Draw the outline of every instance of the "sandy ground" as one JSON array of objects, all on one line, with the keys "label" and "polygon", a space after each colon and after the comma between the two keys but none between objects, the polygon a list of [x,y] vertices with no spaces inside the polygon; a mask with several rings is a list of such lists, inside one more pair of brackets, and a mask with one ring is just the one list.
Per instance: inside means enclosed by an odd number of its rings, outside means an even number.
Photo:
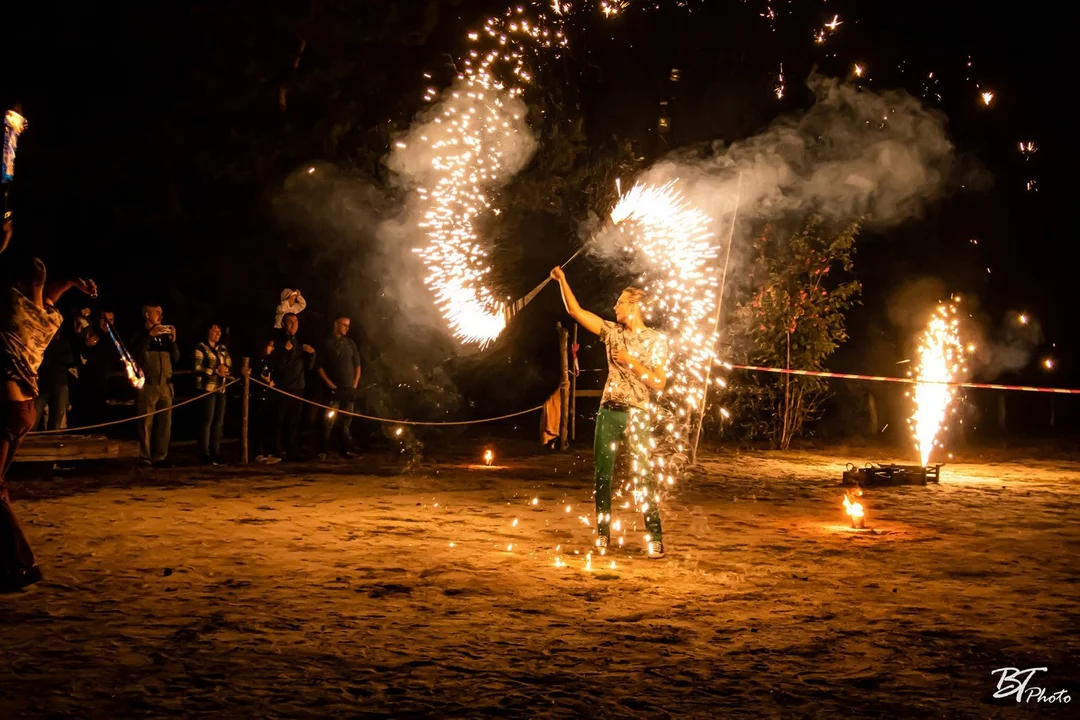
[{"label": "sandy ground", "polygon": [[[409,466],[390,456],[326,465],[127,472],[13,483],[17,505],[48,579],[37,587],[0,598],[0,717],[438,717],[491,715],[521,717],[948,717],[1075,716],[1080,705],[1080,462],[999,458],[946,467],[941,485],[867,490],[868,532],[854,532],[845,524],[838,481],[846,458],[817,453],[726,453],[708,456],[665,505],[666,560],[647,560],[631,527],[626,545],[585,567],[592,532],[579,517],[591,514],[590,456],[583,453],[498,460],[505,469],[471,469],[460,458]],[[1071,705],[992,700],[998,667],[1044,667],[1032,684],[1071,692]]]}]

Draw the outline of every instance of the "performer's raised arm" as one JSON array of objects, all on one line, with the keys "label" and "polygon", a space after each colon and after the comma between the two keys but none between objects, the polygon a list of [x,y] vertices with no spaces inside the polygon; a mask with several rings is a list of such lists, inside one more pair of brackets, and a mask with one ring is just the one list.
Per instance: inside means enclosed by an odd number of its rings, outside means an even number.
[{"label": "performer's raised arm", "polygon": [[603,322],[599,316],[582,308],[573,293],[561,267],[555,267],[551,272],[551,277],[558,282],[562,298],[567,311],[573,319],[588,331],[600,335]]}]

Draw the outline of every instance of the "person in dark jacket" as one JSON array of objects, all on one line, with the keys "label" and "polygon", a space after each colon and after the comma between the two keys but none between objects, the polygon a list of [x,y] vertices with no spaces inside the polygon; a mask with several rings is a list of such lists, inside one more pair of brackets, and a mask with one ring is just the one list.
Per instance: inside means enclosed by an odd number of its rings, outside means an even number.
[{"label": "person in dark jacket", "polygon": [[299,458],[299,433],[306,372],[311,370],[315,363],[315,350],[309,345],[300,343],[296,336],[299,326],[298,317],[292,313],[286,313],[283,319],[281,335],[277,339],[272,360],[272,375],[275,386],[288,395],[277,393],[275,419],[275,450],[278,457],[294,460]]},{"label": "person in dark jacket", "polygon": [[347,458],[355,458],[351,433],[352,416],[348,413],[354,412],[357,389],[361,374],[360,355],[355,342],[347,336],[351,325],[350,318],[342,314],[335,319],[333,332],[320,352],[317,374],[330,394],[331,406],[336,409],[327,412],[324,420],[319,459],[325,460],[335,429],[339,435],[341,454]]},{"label": "person in dark jacket", "polygon": [[[77,402],[73,404],[73,413],[76,414],[80,425],[93,425],[109,420],[107,408],[109,378],[111,373],[122,369],[118,352],[109,334],[109,326],[115,327],[115,316],[112,311],[100,310],[84,338],[81,354],[84,361],[79,373]],[[102,429],[98,432],[108,432],[108,429]]]},{"label": "person in dark jacket", "polygon": [[171,431],[171,416],[174,392],[171,380],[174,364],[179,358],[175,327],[162,324],[163,311],[160,305],[147,305],[143,307],[144,325],[128,345],[135,361],[142,370],[145,377],[145,384],[138,392],[135,405],[136,415],[141,416],[160,411],[141,420],[136,427],[140,449],[139,463],[144,466],[164,463],[168,453]]},{"label": "person in dark jacket", "polygon": [[262,464],[273,464],[281,462],[281,458],[275,455],[275,406],[271,395],[278,395],[271,390],[275,385],[272,377],[275,345],[275,341],[272,339],[263,344],[261,354],[252,371],[252,379],[260,382],[251,382],[251,430],[252,450],[255,456],[255,461]]},{"label": "person in dark jacket", "polygon": [[75,336],[70,324],[65,324],[57,333],[47,347],[39,372],[38,383],[39,393],[35,401],[35,408],[38,420],[35,430],[46,429],[46,409],[48,410],[47,429],[56,430],[66,427],[65,421],[69,404],[73,368],[77,366],[75,347]]}]

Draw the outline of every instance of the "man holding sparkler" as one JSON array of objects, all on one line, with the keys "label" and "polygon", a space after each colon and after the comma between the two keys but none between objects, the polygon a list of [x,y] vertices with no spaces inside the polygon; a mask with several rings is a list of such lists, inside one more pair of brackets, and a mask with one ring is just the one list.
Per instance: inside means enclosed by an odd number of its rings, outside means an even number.
[{"label": "man holding sparkler", "polygon": [[597,522],[597,548],[606,549],[610,543],[612,479],[619,447],[628,444],[634,473],[633,496],[644,515],[649,556],[657,559],[664,556],[661,523],[649,452],[651,429],[648,416],[651,392],[663,391],[667,381],[666,370],[668,343],[666,336],[647,327],[642,319],[642,305],[648,298],[642,289],[628,287],[622,292],[614,308],[618,322],[607,321],[581,307],[571,290],[561,266],[551,270],[551,277],[558,282],[565,307],[572,318],[588,331],[600,336],[606,347],[609,371],[600,409],[597,415],[594,443],[595,481],[595,499]]},{"label": "man holding sparkler", "polygon": [[46,283],[46,266],[39,258],[33,258],[4,296],[0,319],[0,368],[3,374],[0,392],[0,593],[17,591],[42,579],[41,571],[36,565],[34,555],[11,507],[5,480],[7,472],[25,435],[33,426],[36,418],[35,399],[38,393],[38,373],[46,348],[64,322],[54,305],[64,293],[74,287],[93,297],[98,291],[92,280],[74,280]]}]

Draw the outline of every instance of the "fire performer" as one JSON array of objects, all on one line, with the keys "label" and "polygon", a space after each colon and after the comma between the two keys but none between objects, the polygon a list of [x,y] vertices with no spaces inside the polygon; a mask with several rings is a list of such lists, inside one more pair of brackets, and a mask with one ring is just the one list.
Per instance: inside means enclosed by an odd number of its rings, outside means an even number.
[{"label": "fire performer", "polygon": [[604,550],[610,543],[612,480],[616,456],[628,443],[635,474],[641,478],[633,493],[644,514],[649,557],[658,558],[664,555],[661,523],[649,452],[651,434],[648,413],[651,392],[663,391],[667,381],[666,369],[668,341],[665,335],[646,326],[642,318],[642,304],[648,300],[645,291],[631,286],[622,291],[614,307],[617,323],[605,320],[581,307],[573,293],[561,267],[551,270],[551,277],[558,282],[565,307],[572,318],[588,331],[600,336],[606,347],[609,369],[600,409],[597,414],[594,445],[597,546]]},{"label": "fire performer", "polygon": [[73,286],[90,296],[96,295],[96,287],[92,280],[69,280],[46,284],[46,265],[35,257],[25,269],[17,275],[15,284],[6,292],[0,316],[0,365],[3,371],[3,385],[0,397],[0,592],[12,592],[42,580],[42,574],[35,562],[34,555],[12,509],[5,481],[6,475],[22,440],[35,423],[38,372],[46,348],[64,322],[54,303]]}]

